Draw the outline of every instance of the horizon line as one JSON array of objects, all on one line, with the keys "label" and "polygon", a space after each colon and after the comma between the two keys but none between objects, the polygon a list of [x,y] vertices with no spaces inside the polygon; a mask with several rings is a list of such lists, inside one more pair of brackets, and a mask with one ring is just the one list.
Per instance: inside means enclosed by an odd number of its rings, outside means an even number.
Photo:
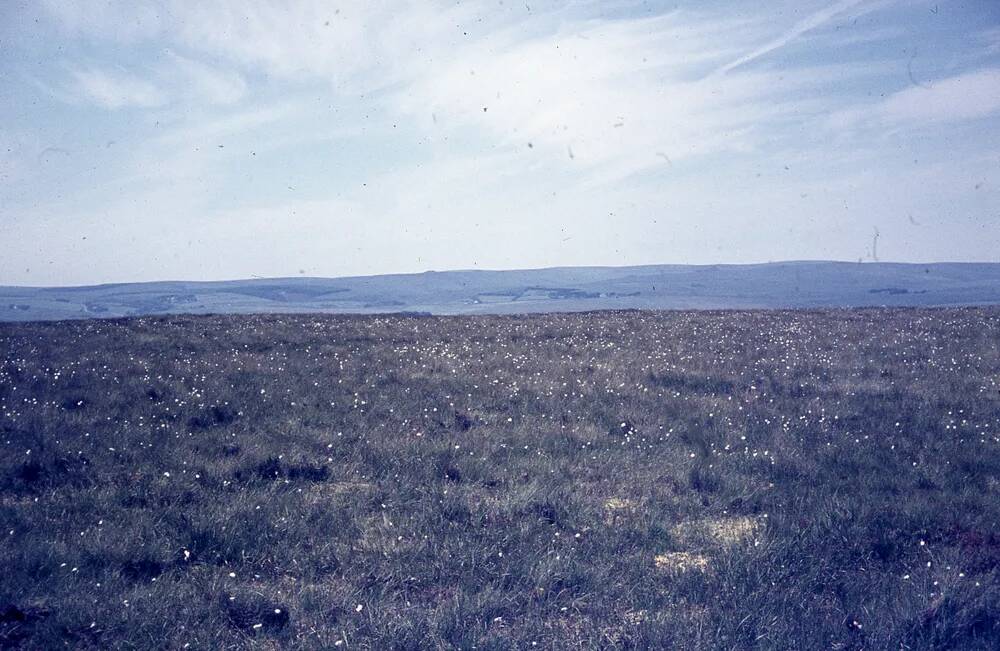
[{"label": "horizon line", "polygon": [[558,265],[542,267],[509,268],[505,269],[485,268],[428,269],[421,271],[342,275],[334,276],[258,276],[195,280],[185,279],[173,279],[120,281],[72,285],[14,285],[0,284],[1,289],[82,289],[129,285],[146,285],[179,283],[202,284],[267,281],[336,280],[350,280],[407,276],[419,276],[430,274],[541,272],[578,269],[632,269],[666,267],[755,267],[788,264],[823,264],[917,266],[940,265],[1000,265],[1000,261],[950,261],[912,262],[880,260],[792,259],[744,263],[659,263],[624,265]]}]

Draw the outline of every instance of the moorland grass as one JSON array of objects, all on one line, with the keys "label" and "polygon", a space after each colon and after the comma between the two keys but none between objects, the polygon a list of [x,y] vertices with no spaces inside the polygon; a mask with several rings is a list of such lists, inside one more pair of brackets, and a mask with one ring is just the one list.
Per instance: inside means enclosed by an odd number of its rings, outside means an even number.
[{"label": "moorland grass", "polygon": [[165,317],[0,325],[0,648],[366,648],[991,649],[1000,645],[1000,446],[1000,308],[946,309],[701,312],[626,312],[476,317],[274,315]]}]

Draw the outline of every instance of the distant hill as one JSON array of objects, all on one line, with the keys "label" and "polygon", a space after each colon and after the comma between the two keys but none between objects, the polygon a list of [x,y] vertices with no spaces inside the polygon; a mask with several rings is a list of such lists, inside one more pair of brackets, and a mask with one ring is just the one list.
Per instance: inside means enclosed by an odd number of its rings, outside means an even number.
[{"label": "distant hill", "polygon": [[640,308],[644,309],[793,308],[875,306],[950,306],[1000,304],[1000,263],[945,263],[921,264],[819,262],[784,262],[748,265],[663,265],[620,267],[573,267],[508,271],[455,271],[339,278],[286,278],[204,282],[177,281],[46,288],[0,286],[0,322],[186,313],[307,312],[352,313],[417,312],[443,314],[508,313]]}]

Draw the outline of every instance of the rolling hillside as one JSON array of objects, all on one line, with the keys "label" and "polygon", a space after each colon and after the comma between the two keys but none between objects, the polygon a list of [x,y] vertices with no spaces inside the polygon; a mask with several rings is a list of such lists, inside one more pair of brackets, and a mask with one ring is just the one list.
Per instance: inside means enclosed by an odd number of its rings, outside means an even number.
[{"label": "rolling hillside", "polygon": [[0,287],[0,321],[21,321],[124,316],[152,314],[294,312],[357,313],[420,312],[438,314],[546,312],[609,309],[688,309],[983,305],[1000,303],[1000,263],[952,263],[918,264],[822,262],[783,262],[752,265],[669,265],[618,267],[575,267],[509,271],[456,271],[341,278],[290,278],[203,282],[160,282],[53,288]]}]

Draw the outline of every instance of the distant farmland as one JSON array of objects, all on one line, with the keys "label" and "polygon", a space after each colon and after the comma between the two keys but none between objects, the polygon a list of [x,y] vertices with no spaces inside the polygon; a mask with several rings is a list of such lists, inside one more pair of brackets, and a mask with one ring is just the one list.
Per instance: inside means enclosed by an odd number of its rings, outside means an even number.
[{"label": "distant farmland", "polygon": [[936,263],[920,264],[793,261],[744,265],[662,265],[611,267],[574,267],[497,271],[475,270],[333,278],[280,278],[200,282],[146,282],[73,287],[0,287],[0,321],[30,321],[180,314],[315,313],[359,314],[416,313],[443,315],[470,314],[510,314],[637,309],[758,309],[876,307],[950,307],[1000,305],[1000,263]]},{"label": "distant farmland", "polygon": [[0,648],[390,648],[996,649],[1000,641],[1000,308],[912,309],[800,311],[630,312],[458,317],[281,315],[151,317],[0,325]]}]

